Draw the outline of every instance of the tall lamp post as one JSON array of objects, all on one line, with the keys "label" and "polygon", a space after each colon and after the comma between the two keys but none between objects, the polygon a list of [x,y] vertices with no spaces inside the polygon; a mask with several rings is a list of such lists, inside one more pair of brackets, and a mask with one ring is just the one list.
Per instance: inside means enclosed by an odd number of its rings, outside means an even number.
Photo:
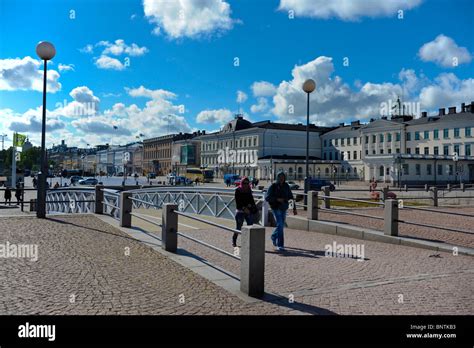
[{"label": "tall lamp post", "polygon": [[39,177],[37,199],[37,210],[36,214],[38,218],[46,218],[46,182],[48,169],[47,164],[45,141],[46,125],[46,103],[47,81],[47,61],[52,59],[55,56],[56,52],[54,45],[48,42],[42,41],[36,47],[36,53],[44,62],[43,91],[42,127],[41,150],[40,166],[41,164],[41,173]]},{"label": "tall lamp post", "polygon": [[[305,177],[304,192],[307,194],[309,190],[309,117],[310,113],[309,109],[310,103],[310,94],[316,89],[316,85],[315,80],[309,79],[304,82],[302,87],[303,91],[307,94],[307,113],[306,136],[306,164]],[[307,195],[305,195],[305,204],[307,204]]]}]

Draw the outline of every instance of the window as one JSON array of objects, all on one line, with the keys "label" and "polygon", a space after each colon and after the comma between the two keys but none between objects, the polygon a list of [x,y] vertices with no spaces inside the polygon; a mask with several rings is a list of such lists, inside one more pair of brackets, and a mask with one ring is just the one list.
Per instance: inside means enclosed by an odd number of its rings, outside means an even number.
[{"label": "window", "polygon": [[424,140],[429,139],[429,131],[424,131],[424,137],[422,138],[426,139]]},{"label": "window", "polygon": [[357,145],[357,137],[353,137],[353,144],[356,145]]},{"label": "window", "polygon": [[418,154],[416,155],[420,154],[420,149],[421,148],[417,147],[415,149],[415,154]]},{"label": "window", "polygon": [[411,141],[411,132],[407,132],[406,135],[406,139],[407,141]]},{"label": "window", "polygon": [[432,173],[432,166],[431,164],[427,164],[426,170],[427,174],[428,175],[430,175],[431,177]]},{"label": "window", "polygon": [[435,139],[439,139],[439,131],[438,129],[434,129],[433,134],[433,138]]},{"label": "window", "polygon": [[347,145],[350,146],[350,140],[352,139],[348,138],[347,139]]},{"label": "window", "polygon": [[460,155],[460,151],[459,153],[460,148],[459,145],[454,145],[454,152],[458,154],[459,155]]},{"label": "window", "polygon": [[471,137],[471,127],[466,127],[465,130],[465,136],[467,137]]},{"label": "window", "polygon": [[437,174],[439,175],[443,175],[443,166],[439,164],[437,167]]},{"label": "window", "polygon": [[365,136],[365,143],[368,144],[369,142],[369,136]]},{"label": "window", "polygon": [[400,152],[400,148],[396,148],[396,153],[399,154]]},{"label": "window", "polygon": [[365,155],[368,155],[369,152],[366,148],[365,153]]},{"label": "window", "polygon": [[390,153],[391,155],[392,151],[389,147],[388,152],[389,155]]},{"label": "window", "polygon": [[458,128],[454,128],[454,136],[455,138],[459,138],[460,136],[460,129]]},{"label": "window", "polygon": [[373,156],[374,155],[376,154],[376,150],[374,148],[372,151]]},{"label": "window", "polygon": [[382,149],[380,149],[380,154],[384,154],[384,150]]},{"label": "window", "polygon": [[323,153],[323,160],[326,160],[327,158],[327,153]]},{"label": "window", "polygon": [[327,147],[327,140],[324,140],[324,147]]},{"label": "window", "polygon": [[332,160],[333,159],[332,152],[330,152],[329,155],[329,160]]},{"label": "window", "polygon": [[346,160],[350,160],[351,158],[349,150],[348,152],[347,150],[346,155],[347,156]]},{"label": "window", "polygon": [[335,143],[335,146],[338,146],[338,139],[334,139]]},{"label": "window", "polygon": [[329,168],[326,167],[325,170],[325,174],[328,175],[329,175]]},{"label": "window", "polygon": [[406,151],[407,154],[411,154],[411,148],[407,148]]},{"label": "window", "polygon": [[397,143],[399,140],[400,142],[401,136],[400,132],[397,132],[396,135],[396,139]]},{"label": "window", "polygon": [[439,155],[439,148],[440,147],[436,146],[434,148],[434,155]]},{"label": "window", "polygon": [[[339,160],[339,153],[337,152],[335,152],[335,160]],[[341,152],[341,156],[343,156],[343,152]]]},{"label": "window", "polygon": [[372,143],[374,143],[375,145],[376,141],[376,135],[372,135]]},{"label": "window", "polygon": [[244,142],[244,148],[248,147],[247,146],[247,140],[245,137]]},{"label": "window", "polygon": [[420,133],[421,132],[417,131],[415,133],[415,140],[420,140]]},{"label": "window", "polygon": [[424,147],[424,155],[429,155],[429,147]]},{"label": "window", "polygon": [[387,142],[391,142],[392,140],[392,135],[393,134],[389,133],[387,135]]},{"label": "window", "polygon": [[449,129],[443,129],[443,138],[445,139],[449,138]]},{"label": "window", "polygon": [[380,143],[383,143],[384,141],[384,135],[383,134],[379,134],[379,139]]},{"label": "window", "polygon": [[346,145],[344,143],[344,138],[341,138],[341,146],[342,146]]},{"label": "window", "polygon": [[443,154],[444,156],[448,156],[449,154],[449,145],[443,145]]},{"label": "window", "polygon": [[257,137],[254,138],[253,146],[257,146]]},{"label": "window", "polygon": [[421,166],[420,164],[416,164],[415,167],[415,171],[416,175],[419,175],[417,176],[421,175]]},{"label": "window", "polygon": [[353,151],[353,159],[356,160],[357,158],[357,151]]},{"label": "window", "polygon": [[471,156],[471,146],[470,144],[466,144],[465,147],[465,156]]},{"label": "window", "polygon": [[403,175],[409,175],[409,165],[407,164],[403,164]]},{"label": "window", "polygon": [[453,169],[453,165],[449,165],[448,168],[448,175],[453,175],[453,171],[454,173]]},{"label": "window", "polygon": [[380,176],[384,176],[384,168],[385,167],[381,166],[379,168],[379,174]]}]

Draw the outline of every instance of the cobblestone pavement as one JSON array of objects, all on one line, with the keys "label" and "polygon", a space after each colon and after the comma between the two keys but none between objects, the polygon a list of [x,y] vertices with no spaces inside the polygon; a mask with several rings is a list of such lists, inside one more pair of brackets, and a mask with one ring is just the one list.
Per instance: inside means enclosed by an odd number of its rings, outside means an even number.
[{"label": "cobblestone pavement", "polygon": [[47,220],[24,217],[0,218],[0,244],[38,244],[38,260],[34,262],[27,258],[0,258],[0,315],[11,314],[74,314],[260,314],[290,314],[295,312],[291,308],[261,301],[254,303],[246,302],[164,256],[91,215],[76,216],[57,216]]},{"label": "cobblestone pavement", "polygon": [[[297,303],[308,306],[306,310],[311,313],[311,308],[324,308],[338,314],[468,314],[474,314],[474,261],[473,257],[409,247],[289,229],[285,229],[285,243],[288,251],[281,253],[274,253],[270,240],[271,228],[266,228],[266,290],[280,295]],[[238,261],[192,242],[183,238],[179,238],[179,247],[198,255],[236,274],[240,272]],[[195,230],[182,225],[178,228],[183,232],[232,252],[231,233],[215,228]],[[340,244],[359,244],[364,246],[365,260],[361,261],[351,258],[325,257],[325,245]],[[189,225],[193,223],[188,219],[179,216],[179,221]]]}]

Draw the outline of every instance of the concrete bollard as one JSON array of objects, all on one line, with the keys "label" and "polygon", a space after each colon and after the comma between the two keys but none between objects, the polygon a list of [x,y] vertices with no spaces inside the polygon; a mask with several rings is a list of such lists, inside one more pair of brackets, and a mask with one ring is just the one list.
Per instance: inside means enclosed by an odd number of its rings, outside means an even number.
[{"label": "concrete bollard", "polygon": [[451,189],[451,184],[447,184],[447,189],[450,193]]},{"label": "concrete bollard", "polygon": [[242,244],[240,254],[241,259],[240,286],[240,290],[251,297],[261,298],[264,294],[264,283],[265,261],[265,228],[263,227],[252,225],[254,226],[246,226],[242,227]]},{"label": "concrete bollard", "polygon": [[162,249],[170,252],[177,253],[177,248],[178,216],[175,211],[178,209],[178,205],[170,203],[165,203],[162,207]]},{"label": "concrete bollard", "polygon": [[433,206],[437,207],[438,205],[438,188],[436,187],[431,187],[433,203]]},{"label": "concrete bollard", "polygon": [[123,227],[131,227],[131,221],[132,217],[130,213],[132,212],[133,202],[128,198],[132,196],[132,193],[128,192],[121,192],[120,195],[120,226]]},{"label": "concrete bollard", "polygon": [[408,191],[408,187],[406,183],[404,186],[404,189],[406,193]]},{"label": "concrete bollard", "polygon": [[103,190],[104,186],[102,185],[96,185],[95,188],[95,214],[103,214],[103,203],[104,195]]},{"label": "concrete bollard", "polygon": [[464,192],[465,192],[465,184],[463,183],[461,183],[460,186],[461,191]]},{"label": "concrete bollard", "polygon": [[30,207],[29,211],[32,212],[36,211],[36,204],[37,200],[35,199],[30,199]]},{"label": "concrete bollard", "polygon": [[318,220],[318,192],[316,191],[309,191],[308,194],[308,220]]},{"label": "concrete bollard", "polygon": [[330,188],[329,186],[325,186],[322,188],[324,192],[324,196],[327,196],[325,197],[324,198],[324,204],[326,209],[330,209],[331,207],[330,200],[329,195],[330,197]]},{"label": "concrete bollard", "polygon": [[425,192],[428,192],[429,188],[428,189],[428,184],[425,184],[424,186]]},{"label": "concrete bollard", "polygon": [[384,234],[392,236],[398,236],[398,218],[399,214],[398,213],[398,200],[389,199],[385,201],[384,214]]}]

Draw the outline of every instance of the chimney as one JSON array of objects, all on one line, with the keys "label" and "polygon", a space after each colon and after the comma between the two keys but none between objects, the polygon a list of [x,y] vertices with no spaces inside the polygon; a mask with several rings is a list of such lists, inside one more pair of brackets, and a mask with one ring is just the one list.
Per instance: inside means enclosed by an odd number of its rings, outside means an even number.
[{"label": "chimney", "polygon": [[425,111],[421,113],[421,117],[427,117],[427,112]]},{"label": "chimney", "polygon": [[461,111],[462,113],[466,111],[466,107],[465,103],[462,103],[461,106]]},{"label": "chimney", "polygon": [[440,108],[439,111],[439,116],[441,116],[445,115],[445,108]]},{"label": "chimney", "polygon": [[360,120],[356,120],[358,121],[353,121],[351,122],[351,126],[359,126],[360,124]]},{"label": "chimney", "polygon": [[448,110],[448,114],[456,114],[456,107],[449,107]]}]

